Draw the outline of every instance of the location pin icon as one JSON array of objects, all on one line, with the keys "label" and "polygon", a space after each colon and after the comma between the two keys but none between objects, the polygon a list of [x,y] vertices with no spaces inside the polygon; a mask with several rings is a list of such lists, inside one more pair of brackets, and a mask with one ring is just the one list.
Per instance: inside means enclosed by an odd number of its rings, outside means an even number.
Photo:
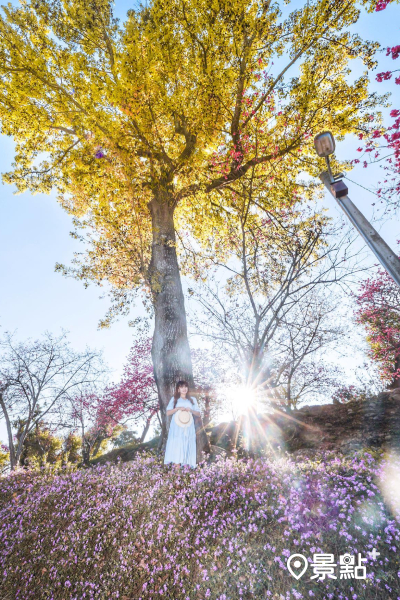
[{"label": "location pin icon", "polygon": [[293,554],[288,558],[287,563],[287,567],[292,576],[296,579],[300,579],[305,572],[308,566],[308,560],[304,555],[300,554]]}]

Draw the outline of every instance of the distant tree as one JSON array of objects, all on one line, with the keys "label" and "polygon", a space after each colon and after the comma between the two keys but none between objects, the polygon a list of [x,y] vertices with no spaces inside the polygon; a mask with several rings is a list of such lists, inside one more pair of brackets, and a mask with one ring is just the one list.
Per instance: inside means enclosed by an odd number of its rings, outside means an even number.
[{"label": "distant tree", "polygon": [[359,387],[353,384],[349,385],[342,385],[338,387],[334,392],[332,396],[333,403],[336,404],[346,403],[354,400],[361,401],[365,401],[368,396],[368,390],[364,387]]},{"label": "distant tree", "polygon": [[64,440],[63,447],[63,458],[62,460],[63,464],[75,464],[81,461],[81,454],[82,442],[80,436],[74,431],[70,431],[67,435]]},{"label": "distant tree", "polygon": [[342,382],[334,388],[331,396],[334,404],[345,403],[351,401],[363,401],[371,397],[376,396],[384,390],[384,383],[380,380],[377,365],[371,360],[367,360],[363,365],[359,366],[352,372],[355,377],[355,384],[344,384]]},{"label": "distant tree", "polygon": [[[19,462],[27,435],[35,429],[37,422],[52,422],[60,407],[76,390],[86,386],[96,385],[103,373],[105,368],[99,352],[88,349],[80,353],[73,351],[70,346],[65,332],[58,337],[46,332],[42,338],[34,341],[16,342],[12,334],[6,333],[0,341],[0,408],[7,427],[11,469],[15,469]],[[13,434],[13,422],[18,423],[17,436]]]},{"label": "distant tree", "polygon": [[112,441],[118,437],[124,427],[116,419],[104,411],[103,397],[93,392],[86,391],[82,391],[74,396],[69,397],[69,402],[70,408],[68,412],[68,420],[73,423],[74,428],[78,426],[81,436],[81,444],[82,460],[84,465],[89,465],[91,459],[103,452],[107,446],[108,441]]},{"label": "distant tree", "polygon": [[365,327],[369,349],[369,356],[378,365],[382,381],[388,384],[389,389],[400,387],[400,289],[390,276],[383,269],[379,269],[375,277],[367,279],[362,285],[356,298],[357,303],[356,318],[357,322]]},{"label": "distant tree", "polygon": [[339,317],[340,297],[333,299],[333,293],[328,301],[325,289],[315,289],[307,294],[301,294],[297,303],[282,319],[278,328],[276,338],[271,340],[270,351],[272,358],[271,372],[268,384],[269,392],[281,408],[288,410],[298,407],[301,401],[328,395],[337,384],[342,374],[338,366],[332,364],[324,358],[329,350],[336,348],[341,344],[347,331],[341,322]]},{"label": "distant tree", "polygon": [[128,444],[135,444],[139,443],[139,440],[137,436],[135,431],[131,431],[126,429],[127,430],[122,431],[120,435],[115,439],[113,440],[113,444],[114,448],[119,448],[124,446]]},{"label": "distant tree", "polygon": [[[44,466],[45,464],[60,465],[62,461],[62,456],[63,440],[52,432],[47,423],[40,421],[36,421],[35,426],[26,436],[24,440],[22,452],[20,458],[20,465],[38,466]],[[19,431],[23,431],[22,427]],[[18,433],[16,437],[18,438]]]}]

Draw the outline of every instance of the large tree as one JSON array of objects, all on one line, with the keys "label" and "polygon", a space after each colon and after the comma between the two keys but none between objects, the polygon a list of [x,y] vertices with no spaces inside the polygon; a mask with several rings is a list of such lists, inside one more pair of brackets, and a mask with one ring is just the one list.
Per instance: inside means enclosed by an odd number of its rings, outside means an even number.
[{"label": "large tree", "polygon": [[111,283],[116,298],[109,317],[128,306],[134,293],[144,288],[155,318],[152,352],[154,372],[160,398],[164,440],[166,431],[165,409],[176,380],[183,377],[193,383],[184,304],[176,246],[176,228],[188,228],[201,239],[207,236],[208,224],[218,222],[224,236],[223,210],[233,200],[227,186],[232,186],[253,167],[269,173],[271,188],[278,165],[289,182],[304,168],[316,174],[316,160],[311,149],[313,135],[326,127],[339,137],[360,129],[369,119],[380,99],[368,93],[366,73],[356,80],[349,78],[348,60],[359,57],[371,69],[377,44],[364,42],[349,30],[360,16],[356,0],[308,0],[298,9],[281,13],[278,2],[246,0],[153,0],[147,7],[129,11],[123,26],[114,19],[110,0],[21,0],[21,7],[3,6],[0,21],[0,116],[3,133],[13,137],[16,143],[14,167],[4,178],[18,189],[47,192],[56,188],[62,206],[73,215],[77,226],[87,231],[88,253],[79,259],[74,274],[84,280]]}]

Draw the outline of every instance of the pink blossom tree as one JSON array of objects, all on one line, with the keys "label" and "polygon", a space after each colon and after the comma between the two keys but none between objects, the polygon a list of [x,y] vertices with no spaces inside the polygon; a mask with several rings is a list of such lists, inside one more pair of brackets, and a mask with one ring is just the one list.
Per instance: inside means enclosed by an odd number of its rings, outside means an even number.
[{"label": "pink blossom tree", "polygon": [[144,422],[144,426],[139,441],[144,442],[154,416],[159,414],[159,403],[157,389],[155,381],[151,353],[152,339],[144,336],[135,341],[128,355],[121,379],[118,383],[110,386],[106,389],[102,398],[101,409],[99,413],[100,422],[108,423],[110,419],[116,424],[126,424],[128,421],[138,425]]},{"label": "pink blossom tree", "polygon": [[70,398],[69,422],[73,421],[80,428],[82,445],[82,455],[84,464],[88,464],[91,457],[94,457],[107,442],[115,440],[120,434],[127,430],[128,424],[139,425],[144,423],[142,433],[138,441],[143,442],[149,429],[153,416],[158,413],[159,407],[157,390],[153,374],[153,367],[151,357],[151,337],[142,336],[135,341],[128,355],[120,381],[107,386],[101,390],[89,389],[84,390]]},{"label": "pink blossom tree", "polygon": [[366,280],[362,285],[357,298],[357,309],[356,316],[357,322],[363,325],[366,329],[370,357],[378,364],[382,381],[389,384],[389,389],[400,387],[400,289],[389,275],[381,268],[375,277]]}]

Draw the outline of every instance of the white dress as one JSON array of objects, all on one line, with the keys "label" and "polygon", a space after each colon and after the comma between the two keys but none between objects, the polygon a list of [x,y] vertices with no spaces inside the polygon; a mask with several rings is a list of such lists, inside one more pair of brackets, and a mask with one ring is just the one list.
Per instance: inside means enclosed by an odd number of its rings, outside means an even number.
[{"label": "white dress", "polygon": [[[194,418],[189,427],[181,427],[175,422],[174,413],[171,420],[164,459],[164,464],[171,463],[187,464],[196,467],[196,435],[194,423]],[[193,405],[189,399],[178,398],[176,408],[183,407],[188,408],[200,412],[200,410],[196,399],[192,397]],[[172,397],[167,407],[167,411],[174,408],[174,397]]]}]

